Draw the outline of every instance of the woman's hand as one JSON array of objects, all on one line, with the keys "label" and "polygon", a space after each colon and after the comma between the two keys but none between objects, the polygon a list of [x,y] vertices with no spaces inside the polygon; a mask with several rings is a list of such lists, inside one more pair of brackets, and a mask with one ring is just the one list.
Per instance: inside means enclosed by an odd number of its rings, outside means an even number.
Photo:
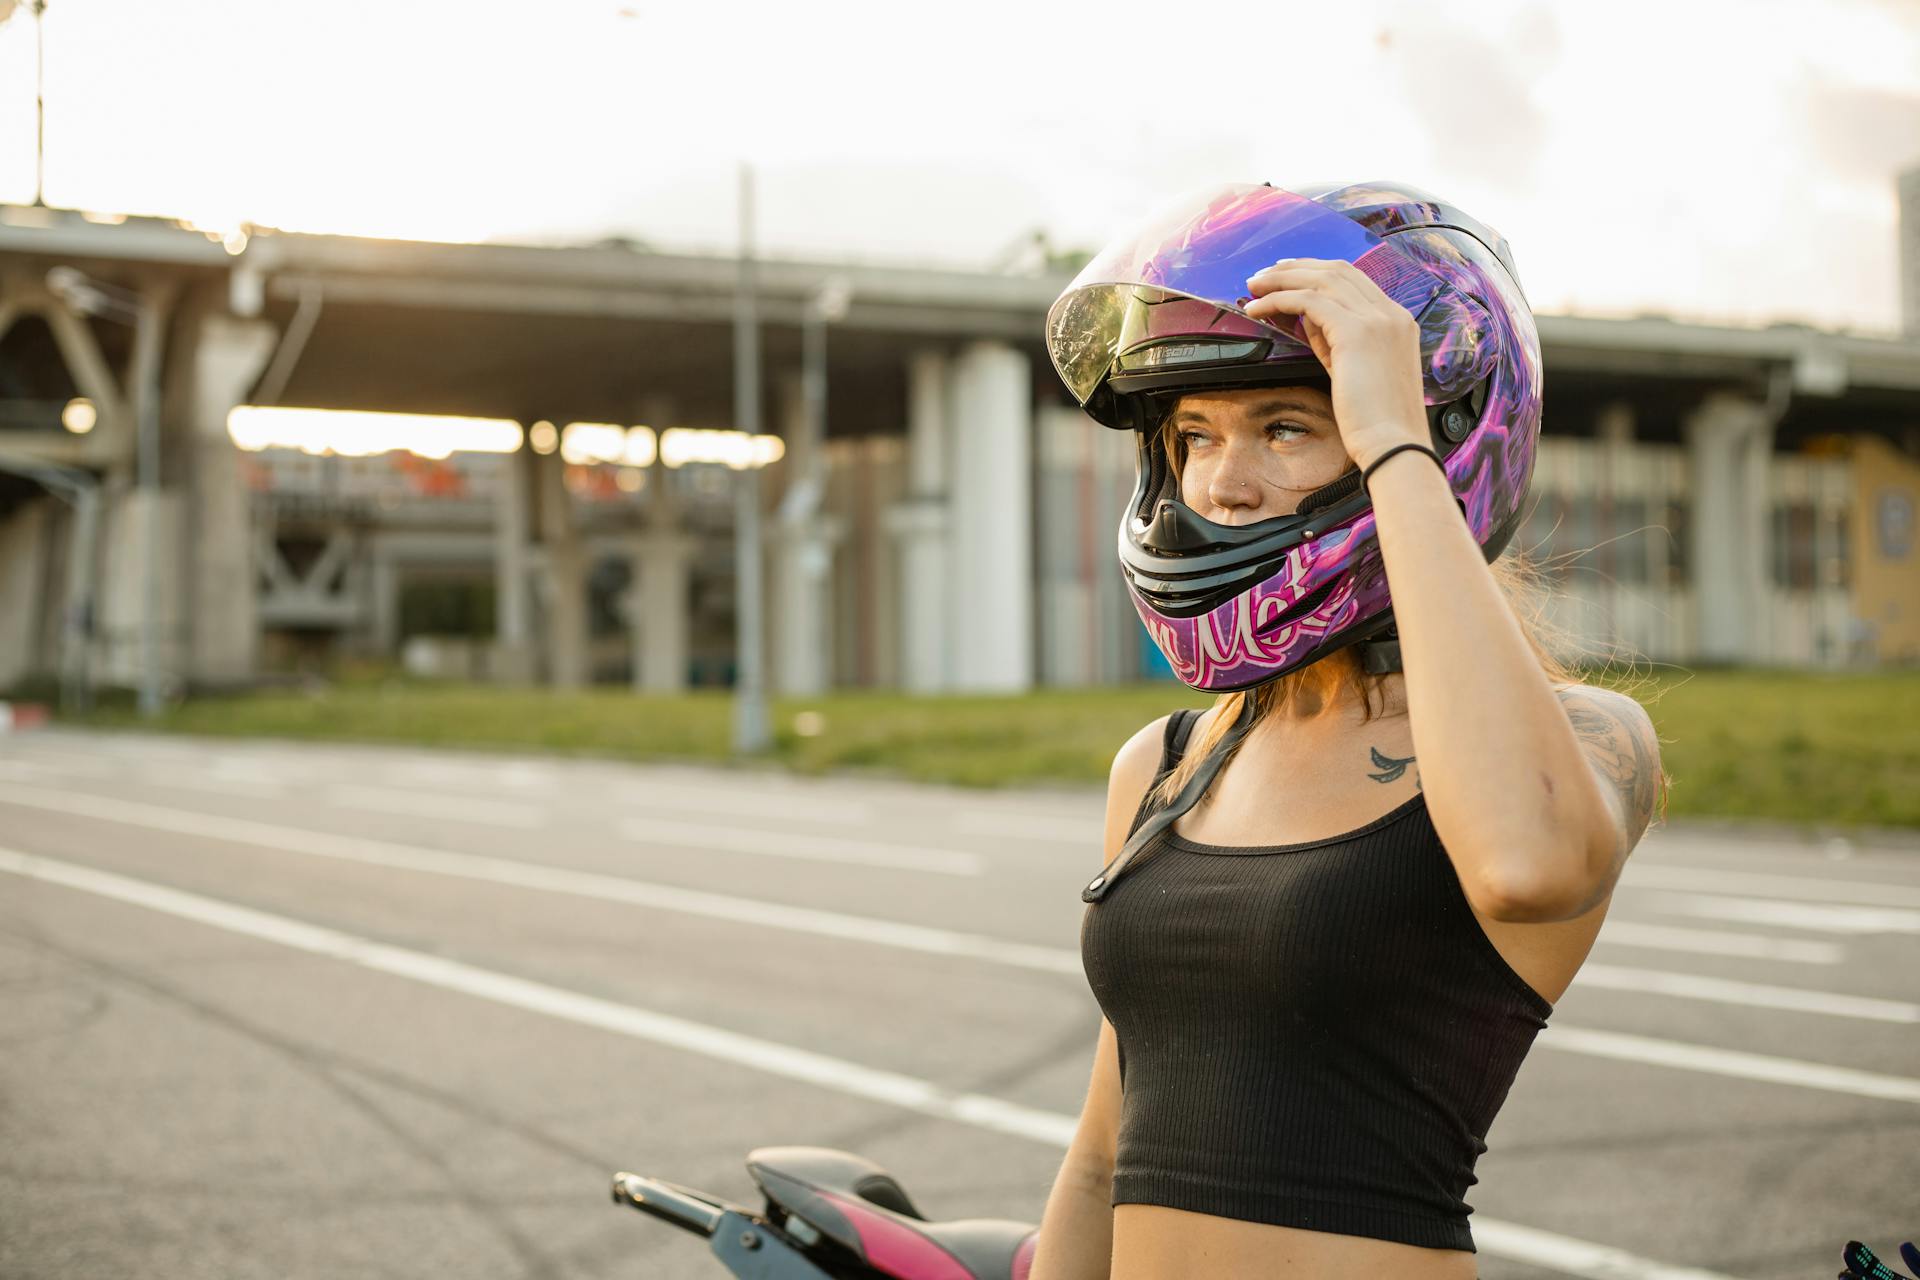
[{"label": "woman's hand", "polygon": [[1331,376],[1333,407],[1337,426],[1349,457],[1362,469],[1388,448],[1404,442],[1430,443],[1420,370],[1419,327],[1412,314],[1389,298],[1370,278],[1345,260],[1286,259],[1253,275],[1247,282],[1253,301],[1243,309],[1250,316],[1273,324],[1284,315],[1301,315],[1303,335]]}]

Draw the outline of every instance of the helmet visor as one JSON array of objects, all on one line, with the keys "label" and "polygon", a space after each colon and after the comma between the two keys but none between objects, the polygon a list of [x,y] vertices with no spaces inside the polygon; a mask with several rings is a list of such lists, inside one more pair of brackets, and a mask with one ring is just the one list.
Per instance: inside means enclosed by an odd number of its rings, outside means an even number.
[{"label": "helmet visor", "polygon": [[1048,319],[1048,350],[1059,376],[1078,402],[1085,404],[1120,359],[1128,370],[1154,368],[1170,372],[1180,368],[1315,359],[1292,316],[1271,324],[1246,316],[1248,277],[1284,258],[1320,258],[1353,262],[1417,315],[1433,292],[1434,281],[1420,268],[1353,220],[1303,197],[1274,187],[1235,185],[1187,199],[1111,245],[1088,264],[1051,308]]}]

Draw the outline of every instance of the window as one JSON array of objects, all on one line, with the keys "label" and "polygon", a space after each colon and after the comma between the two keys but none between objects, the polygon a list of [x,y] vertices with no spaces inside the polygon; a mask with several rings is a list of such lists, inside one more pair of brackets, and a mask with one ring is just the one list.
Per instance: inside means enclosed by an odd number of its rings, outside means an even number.
[{"label": "window", "polygon": [[1776,586],[1790,590],[1812,590],[1816,584],[1816,520],[1813,505],[1803,502],[1775,504],[1772,513],[1771,563],[1773,580]]}]

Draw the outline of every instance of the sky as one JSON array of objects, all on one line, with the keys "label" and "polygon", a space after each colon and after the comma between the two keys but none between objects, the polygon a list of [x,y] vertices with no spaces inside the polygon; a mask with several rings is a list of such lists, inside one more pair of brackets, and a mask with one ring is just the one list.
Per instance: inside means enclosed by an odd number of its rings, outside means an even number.
[{"label": "sky", "polygon": [[[1443,196],[1506,234],[1536,310],[1597,315],[1661,314],[1718,324],[1796,322],[1881,333],[1899,328],[1896,172],[1920,164],[1920,0],[1475,0],[1447,5],[1394,0],[1196,4],[979,0],[964,4],[690,4],[683,0],[46,0],[46,199],[57,206],[356,235],[559,244],[623,236],[661,249],[730,251],[737,242],[737,172],[746,163],[757,176],[757,241],[765,254],[985,267],[1005,260],[1039,229],[1058,247],[1091,249],[1181,193],[1227,182],[1398,178]],[[0,201],[27,203],[34,193],[34,20],[19,9],[0,29]]]}]

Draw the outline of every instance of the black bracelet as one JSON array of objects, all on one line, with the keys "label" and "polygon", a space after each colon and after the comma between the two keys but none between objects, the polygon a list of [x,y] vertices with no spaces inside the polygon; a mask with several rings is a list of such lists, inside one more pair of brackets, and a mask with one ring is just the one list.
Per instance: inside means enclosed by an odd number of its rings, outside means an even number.
[{"label": "black bracelet", "polygon": [[1374,471],[1388,459],[1400,452],[1407,450],[1418,450],[1433,459],[1437,465],[1441,466],[1444,474],[1444,462],[1436,452],[1427,445],[1416,442],[1407,442],[1389,448],[1364,469],[1361,480],[1362,487],[1370,494],[1369,478]]}]

